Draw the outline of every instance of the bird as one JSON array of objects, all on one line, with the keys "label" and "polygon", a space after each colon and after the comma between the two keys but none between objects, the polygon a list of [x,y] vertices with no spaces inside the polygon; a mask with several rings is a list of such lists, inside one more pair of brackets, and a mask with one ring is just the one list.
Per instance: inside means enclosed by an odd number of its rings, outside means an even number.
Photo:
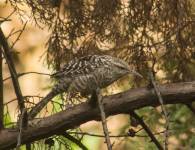
[{"label": "bird", "polygon": [[52,98],[61,93],[66,92],[70,93],[71,92],[78,92],[82,94],[84,96],[92,94],[97,88],[102,89],[108,86],[117,80],[124,76],[128,74],[132,74],[137,76],[142,77],[142,75],[135,71],[128,63],[123,60],[119,58],[108,55],[88,55],[78,58],[76,58],[72,60],[63,66],[62,69],[51,75],[51,77],[56,79],[58,81],[57,82],[49,93],[37,104],[31,109],[28,115],[29,119],[33,119],[43,108]]}]

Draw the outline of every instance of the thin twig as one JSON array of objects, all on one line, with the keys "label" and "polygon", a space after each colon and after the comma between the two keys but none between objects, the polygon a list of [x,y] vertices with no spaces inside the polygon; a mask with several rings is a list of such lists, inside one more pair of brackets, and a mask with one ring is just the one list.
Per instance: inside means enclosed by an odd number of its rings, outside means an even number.
[{"label": "thin twig", "polygon": [[11,19],[3,18],[5,17],[0,17],[0,25],[3,23],[7,21],[11,21]]},{"label": "thin twig", "polygon": [[102,101],[102,97],[99,87],[96,91],[98,103],[98,106],[100,111],[102,123],[104,133],[105,137],[108,150],[112,150],[112,147],[109,135],[109,131],[108,130],[106,121],[106,117],[103,104]]},{"label": "thin twig", "polygon": [[27,110],[25,109],[23,109],[19,119],[19,133],[17,139],[17,144],[16,149],[19,150],[20,150],[20,148],[22,141],[22,133],[23,131],[22,130],[27,127]]},{"label": "thin twig", "polygon": [[[40,98],[38,99],[44,98],[42,96],[34,95],[27,95],[22,97],[24,98],[22,99],[33,98]],[[17,100],[17,98],[13,98],[15,99],[12,99],[2,105],[7,105]],[[25,100],[25,103],[27,101],[28,102],[30,101]],[[36,104],[34,103],[30,102],[33,104]]]},{"label": "thin twig", "polygon": [[[18,78],[25,75],[31,74],[35,74],[42,75],[51,76],[51,75],[46,73],[36,72],[31,71],[31,72],[18,73],[17,76]],[[11,78],[11,76],[10,77],[6,77],[6,78],[2,80],[5,81]]]},{"label": "thin twig", "polygon": [[14,88],[18,101],[19,109],[20,107],[20,111],[22,114],[22,111],[25,107],[22,94],[19,83],[17,76],[17,74],[14,63],[12,57],[10,53],[11,50],[8,44],[5,36],[1,28],[0,29],[0,43],[2,46],[4,50],[3,53],[5,58],[8,65],[8,66],[11,76]]},{"label": "thin twig", "polygon": [[66,132],[62,133],[64,134],[60,134],[69,140],[76,144],[83,150],[88,150],[88,149],[84,144],[83,145],[81,141],[70,135]]},{"label": "thin twig", "polygon": [[[102,138],[106,137],[104,136],[106,135],[96,134],[85,132],[81,132],[67,131],[67,133],[72,134],[81,135],[85,136],[84,135],[97,137]],[[127,134],[113,135],[109,135],[111,139],[112,138],[119,138],[126,137],[124,138],[128,137],[132,137],[132,136],[127,133]],[[148,137],[148,135],[137,135],[136,133],[137,133],[143,129],[144,128],[139,129],[141,130],[135,131],[135,134],[133,137]],[[164,131],[159,132],[152,134],[154,135],[158,135],[164,133]]]},{"label": "thin twig", "polygon": [[[84,135],[97,137],[101,138],[105,138],[105,135],[100,134],[96,134],[85,132],[74,132],[68,131],[67,133],[71,134]],[[130,135],[126,134],[123,134],[119,135],[109,135],[110,138],[115,138],[128,137],[132,137]]]},{"label": "thin twig", "polygon": [[2,60],[3,62],[2,53],[2,49],[0,45],[0,130],[4,128],[4,123],[3,122],[4,118],[3,120],[4,114],[4,108],[3,101],[4,103],[3,96],[3,74],[2,63],[3,65]]},{"label": "thin twig", "polygon": [[26,27],[28,21],[27,20],[24,24],[23,28],[21,29],[19,34],[15,41],[13,43],[10,48],[12,49],[17,42],[19,39],[20,41],[20,38]]},{"label": "thin twig", "polygon": [[163,148],[159,142],[155,137],[151,130],[150,129],[145,123],[142,118],[137,115],[134,111],[130,111],[130,115],[135,118],[144,129],[147,133],[149,137],[150,137],[152,142],[156,145],[159,150],[163,150]]},{"label": "thin twig", "polygon": [[166,123],[165,124],[165,130],[166,128],[165,133],[165,137],[164,146],[165,150],[169,149],[168,148],[168,138],[169,134],[168,136],[169,132],[168,134],[169,126],[169,121],[168,114],[165,108],[162,96],[161,95],[160,90],[157,85],[155,81],[155,79],[152,72],[150,72],[150,79],[152,84],[154,88],[154,90],[156,94],[161,105],[160,105],[165,118]]},{"label": "thin twig", "polygon": [[18,33],[19,32],[21,32],[21,30],[19,30],[15,31],[15,28],[12,28],[10,32],[7,36],[6,38],[7,40],[12,36]]},{"label": "thin twig", "polygon": [[2,23],[6,21],[11,21],[10,17],[16,12],[15,8],[7,17],[0,17],[1,21],[0,19],[0,26],[1,24]]}]

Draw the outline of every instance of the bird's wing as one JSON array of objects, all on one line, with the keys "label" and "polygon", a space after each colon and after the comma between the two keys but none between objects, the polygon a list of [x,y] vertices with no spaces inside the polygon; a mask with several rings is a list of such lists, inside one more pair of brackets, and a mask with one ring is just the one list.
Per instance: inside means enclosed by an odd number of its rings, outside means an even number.
[{"label": "bird's wing", "polygon": [[95,70],[104,66],[108,65],[108,62],[105,56],[103,55],[104,56],[92,55],[88,55],[90,56],[86,56],[79,59],[75,59],[66,64],[65,65],[60,71],[52,75],[53,77],[58,79],[66,77],[71,78],[73,78],[77,76],[85,75],[93,73]]},{"label": "bird's wing", "polygon": [[111,83],[109,82],[113,80],[108,80],[107,82],[107,76],[109,77],[110,68],[106,67],[98,67],[100,68],[96,68],[94,72],[88,73],[89,74],[75,76],[75,77],[72,81],[69,87],[68,92],[76,90],[74,91],[80,92],[85,95],[85,94],[89,93],[88,94],[97,89],[98,86],[100,88],[105,87],[101,82],[102,80],[102,83]]}]

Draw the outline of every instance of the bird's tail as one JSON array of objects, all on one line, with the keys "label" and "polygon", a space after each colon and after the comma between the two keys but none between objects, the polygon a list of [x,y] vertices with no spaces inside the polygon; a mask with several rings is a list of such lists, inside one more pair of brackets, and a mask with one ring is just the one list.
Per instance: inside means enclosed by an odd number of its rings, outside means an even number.
[{"label": "bird's tail", "polygon": [[34,118],[35,116],[36,118],[36,116],[44,107],[45,106],[46,106],[49,101],[54,97],[58,94],[57,93],[53,91],[52,91],[48,93],[39,103],[34,106],[28,114],[28,119],[30,120]]}]

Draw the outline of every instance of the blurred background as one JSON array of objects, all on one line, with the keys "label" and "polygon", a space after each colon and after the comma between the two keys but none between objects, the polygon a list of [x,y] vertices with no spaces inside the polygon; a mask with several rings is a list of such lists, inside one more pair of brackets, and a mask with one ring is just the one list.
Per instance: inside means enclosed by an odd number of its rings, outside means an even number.
[{"label": "blurred background", "polygon": [[[59,0],[36,0],[32,2],[27,0],[18,1],[10,0],[5,1],[0,0],[0,19],[6,18],[11,14],[8,21],[1,23],[1,27],[11,46],[17,40],[12,50],[13,57],[16,67],[17,73],[31,72],[19,77],[20,84],[23,96],[26,96],[26,105],[29,107],[40,100],[41,97],[45,96],[52,86],[54,81],[48,75],[36,73],[43,73],[50,74],[58,70],[66,63],[75,57],[80,57],[89,54],[106,54],[116,56],[123,59],[136,68],[145,78],[150,70],[154,71],[158,84],[185,81],[193,81],[195,78],[195,2],[192,0],[173,0],[169,1],[165,0],[161,1],[155,0],[144,1],[140,0],[136,1],[132,0],[118,0],[114,1],[110,0],[105,1],[101,0],[77,0],[79,1]],[[195,149],[195,122],[194,115],[185,105],[177,104],[165,106],[169,113],[170,121],[169,127],[170,131],[170,135],[168,139],[169,145],[169,149]],[[127,134],[130,130],[139,131],[134,137],[123,137],[111,138],[114,150],[138,149],[143,150],[156,149],[155,145],[151,142],[145,131],[141,130],[141,126],[132,126],[133,121],[129,115],[121,114],[107,118],[108,126],[111,135],[122,135]],[[6,127],[12,127],[18,119],[18,106],[11,79],[6,79],[10,74],[5,60],[3,58],[3,67],[4,91],[4,122]],[[143,118],[158,139],[162,144],[164,136],[158,132],[164,131],[165,121],[161,113],[161,108],[146,107],[137,111]],[[119,81],[106,89],[103,94],[108,95],[121,92],[129,89],[147,85],[147,81],[134,78],[130,76],[123,78]],[[107,149],[103,138],[93,136],[85,135],[81,141],[90,149],[97,150]],[[85,132],[93,134],[103,134],[101,122],[91,121],[82,125],[78,128],[69,132]],[[63,137],[55,136],[50,138],[55,142],[50,149],[80,149],[75,145]],[[55,103],[50,103],[46,109],[42,112],[41,117],[57,112],[61,110],[60,106]],[[45,139],[33,144],[33,149],[48,149],[49,145],[44,143]],[[54,101],[61,103],[61,97],[57,96]],[[20,33],[18,30],[24,30],[18,41],[17,39]],[[73,134],[80,139],[82,135]]]}]

